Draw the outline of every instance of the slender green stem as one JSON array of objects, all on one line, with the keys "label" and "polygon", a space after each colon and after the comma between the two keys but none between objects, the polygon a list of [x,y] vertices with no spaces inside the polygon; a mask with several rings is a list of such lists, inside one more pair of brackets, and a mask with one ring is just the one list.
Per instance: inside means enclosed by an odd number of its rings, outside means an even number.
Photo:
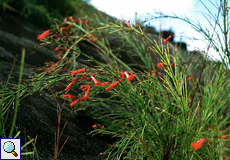
[{"label": "slender green stem", "polygon": [[20,95],[20,91],[22,78],[24,65],[25,53],[25,48],[23,48],[22,51],[21,64],[20,69],[19,80],[18,84],[18,88],[17,91],[18,89],[17,95],[15,108],[14,117],[11,129],[9,136],[9,138],[11,138],[13,133],[16,122],[18,109],[19,101],[20,101],[19,99]]}]

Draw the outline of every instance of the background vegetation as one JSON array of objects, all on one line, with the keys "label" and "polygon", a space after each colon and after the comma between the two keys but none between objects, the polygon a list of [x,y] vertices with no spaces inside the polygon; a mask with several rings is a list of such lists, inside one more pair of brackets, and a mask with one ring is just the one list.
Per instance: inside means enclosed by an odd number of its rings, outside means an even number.
[{"label": "background vegetation", "polygon": [[98,11],[92,6],[87,3],[87,0],[67,0],[69,1],[61,0],[56,1],[54,0],[1,0],[0,2],[0,6],[2,10],[6,11],[7,10],[20,14],[31,21],[35,23],[39,24],[39,26],[46,26],[51,25],[54,19],[63,19],[64,17],[68,17],[71,15],[77,15],[81,17],[83,17],[86,15],[92,15]]}]

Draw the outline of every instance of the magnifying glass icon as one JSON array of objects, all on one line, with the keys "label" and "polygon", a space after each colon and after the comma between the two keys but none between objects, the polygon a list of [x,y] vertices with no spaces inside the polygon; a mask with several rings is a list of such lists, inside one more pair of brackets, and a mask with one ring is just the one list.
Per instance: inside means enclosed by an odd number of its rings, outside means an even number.
[{"label": "magnifying glass icon", "polygon": [[3,147],[5,152],[10,153],[11,153],[16,157],[19,155],[13,150],[15,150],[15,146],[13,142],[9,141],[8,141],[4,143]]}]

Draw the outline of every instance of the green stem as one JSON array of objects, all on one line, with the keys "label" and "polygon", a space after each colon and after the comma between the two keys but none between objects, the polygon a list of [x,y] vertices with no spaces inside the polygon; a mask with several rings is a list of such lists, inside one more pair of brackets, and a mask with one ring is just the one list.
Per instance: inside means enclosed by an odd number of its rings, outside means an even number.
[{"label": "green stem", "polygon": [[19,102],[20,93],[21,83],[23,72],[24,65],[25,53],[25,49],[23,46],[22,53],[21,62],[20,71],[19,78],[18,87],[17,91],[18,90],[17,94],[16,103],[14,115],[14,117],[11,129],[9,136],[9,138],[11,138],[13,133],[16,121],[18,108]]}]

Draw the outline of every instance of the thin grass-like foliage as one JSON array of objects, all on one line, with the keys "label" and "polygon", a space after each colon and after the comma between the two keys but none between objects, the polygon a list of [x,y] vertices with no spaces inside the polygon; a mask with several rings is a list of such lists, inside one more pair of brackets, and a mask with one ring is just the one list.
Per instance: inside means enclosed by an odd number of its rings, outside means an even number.
[{"label": "thin grass-like foliage", "polygon": [[[66,89],[51,94],[53,96],[66,99],[66,104],[75,112],[82,110],[97,121],[91,134],[104,134],[115,137],[117,141],[110,145],[104,153],[107,159],[165,159],[223,159],[229,156],[229,102],[229,65],[230,61],[229,48],[228,2],[225,0],[217,7],[218,11],[217,17],[210,13],[211,19],[207,19],[213,27],[213,33],[209,33],[198,24],[188,19],[176,16],[161,15],[151,19],[170,17],[187,22],[207,40],[208,50],[200,51],[200,55],[194,55],[187,52],[183,52],[181,48],[177,48],[163,39],[152,39],[143,32],[143,27],[131,23],[127,21],[116,20],[116,22],[110,22],[99,14],[95,14],[93,18],[83,19],[75,17],[68,17],[62,22],[55,21],[53,28],[49,29],[49,33],[42,40],[41,46],[52,44],[57,52],[58,62],[49,64],[53,67],[46,68],[39,74],[34,74],[33,78],[27,81],[27,85],[22,86],[29,92],[26,96],[50,87],[55,87],[61,84],[66,85]],[[55,134],[54,159],[59,155],[58,148],[60,138],[66,125],[60,130],[61,109],[57,102],[58,130]],[[222,58],[220,62],[210,60],[207,55],[211,46]],[[89,51],[84,52],[80,50],[82,42],[87,42]],[[112,49],[114,41],[120,44]],[[3,97],[7,95],[4,88]],[[76,88],[81,91],[76,94]],[[67,144],[67,139],[63,146]]]}]

